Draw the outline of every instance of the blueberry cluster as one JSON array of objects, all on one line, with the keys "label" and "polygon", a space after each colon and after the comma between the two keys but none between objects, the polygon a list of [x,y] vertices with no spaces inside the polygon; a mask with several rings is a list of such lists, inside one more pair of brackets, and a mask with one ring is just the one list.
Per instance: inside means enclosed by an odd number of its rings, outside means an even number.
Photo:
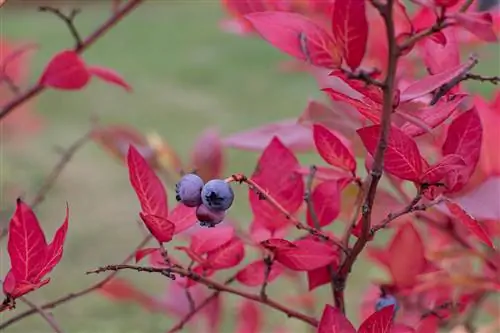
[{"label": "blueberry cluster", "polygon": [[199,222],[200,226],[213,227],[219,223],[225,218],[226,212],[231,206],[234,200],[234,192],[228,183],[220,179],[214,179],[209,181],[205,184],[199,176],[193,173],[190,173],[183,176],[176,185],[176,200],[189,207],[197,207],[196,211],[196,215]]}]

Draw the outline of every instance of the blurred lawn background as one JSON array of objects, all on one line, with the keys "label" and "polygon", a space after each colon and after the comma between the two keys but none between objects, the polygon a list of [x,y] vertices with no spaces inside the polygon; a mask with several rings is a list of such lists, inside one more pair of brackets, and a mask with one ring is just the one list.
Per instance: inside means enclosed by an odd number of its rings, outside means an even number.
[{"label": "blurred lawn background", "polygon": [[[243,38],[222,32],[217,25],[223,14],[219,1],[157,1],[147,1],[84,54],[87,63],[113,68],[124,76],[134,89],[132,94],[96,80],[85,90],[76,92],[48,91],[38,97],[33,105],[46,122],[43,132],[20,143],[12,142],[5,145],[2,166],[10,182],[19,186],[31,198],[59,158],[54,146],[66,147],[88,130],[90,115],[97,114],[103,124],[122,123],[132,125],[144,132],[156,131],[187,159],[195,139],[207,127],[215,127],[223,134],[254,127],[264,123],[298,116],[306,105],[308,97],[320,96],[313,78],[304,74],[280,73],[276,65],[284,56],[257,38]],[[28,296],[33,301],[41,304],[91,284],[103,276],[86,276],[84,272],[97,266],[120,262],[143,237],[135,221],[140,207],[129,184],[127,170],[94,144],[88,144],[80,151],[68,166],[45,201],[36,211],[49,238],[62,222],[66,200],[71,206],[70,226],[63,260],[51,275],[52,283]],[[95,292],[52,311],[65,331],[73,333],[96,332],[108,333],[163,332],[176,320],[167,315],[151,314],[134,305],[113,303]],[[2,36],[13,41],[38,42],[41,48],[34,55],[30,71],[34,81],[52,55],[74,43],[63,23],[50,14],[36,12],[36,2],[19,1],[22,5],[4,7],[0,15]],[[347,299],[350,314],[357,316],[360,299],[369,280],[380,275],[375,266],[358,263],[350,280]],[[76,21],[83,37],[110,15],[109,1],[89,1],[77,3],[83,10]],[[252,173],[258,154],[227,150],[226,174],[241,172]],[[125,272],[119,275],[135,282],[142,289],[156,296],[165,292],[166,280],[155,276]],[[6,333],[51,332],[50,328],[38,315],[7,328]],[[283,321],[291,332],[305,332],[305,326],[265,307],[268,327],[275,327]],[[238,190],[236,204],[230,215],[247,226],[251,219],[246,202],[246,191]],[[226,323],[220,333],[232,332],[236,308],[226,305],[224,316]],[[1,276],[8,270],[8,257],[3,243],[1,249]],[[291,295],[288,288],[273,286],[270,295]],[[330,299],[329,287],[325,286],[315,293],[326,300]],[[18,309],[0,317],[0,323],[26,308],[20,303]],[[66,1],[65,9],[73,7],[77,2]],[[234,298],[228,297],[229,304],[234,304]],[[486,64],[481,64],[479,70],[488,68]]]}]

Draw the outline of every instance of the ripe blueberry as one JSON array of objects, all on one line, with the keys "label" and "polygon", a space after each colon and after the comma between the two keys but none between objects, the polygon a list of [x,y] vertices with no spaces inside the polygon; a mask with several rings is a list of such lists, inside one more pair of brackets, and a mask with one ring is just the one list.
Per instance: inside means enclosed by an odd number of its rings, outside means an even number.
[{"label": "ripe blueberry", "polygon": [[202,202],[201,197],[201,193],[204,183],[202,179],[198,175],[191,173],[185,174],[175,186],[176,192],[176,200],[182,202],[185,206],[190,207],[195,207],[199,206]]},{"label": "ripe blueberry", "polygon": [[394,296],[390,295],[382,295],[377,301],[375,305],[375,310],[378,311],[388,306],[394,305],[394,312],[395,312],[399,309],[399,305],[397,300]]},{"label": "ripe blueberry", "polygon": [[210,227],[214,227],[218,224],[222,222],[225,217],[226,213],[224,210],[212,210],[203,204],[202,204],[197,207],[196,212],[196,216],[200,224],[200,226]]},{"label": "ripe blueberry", "polygon": [[215,179],[207,182],[203,187],[201,193],[201,197],[203,204],[212,210],[217,211],[224,211],[230,208],[233,202],[234,198],[234,193],[230,185],[223,180],[219,179]]}]

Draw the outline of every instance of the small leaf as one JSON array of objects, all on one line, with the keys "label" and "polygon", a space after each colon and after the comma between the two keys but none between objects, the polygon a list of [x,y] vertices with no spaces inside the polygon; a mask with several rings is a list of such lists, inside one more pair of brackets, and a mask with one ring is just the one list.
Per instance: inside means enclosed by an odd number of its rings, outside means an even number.
[{"label": "small leaf", "polygon": [[313,125],[313,136],[317,151],[323,159],[329,164],[354,173],[356,169],[356,161],[350,149],[332,132],[326,128],[320,125]]},{"label": "small leaf", "polygon": [[446,205],[452,215],[456,218],[468,228],[470,232],[471,232],[475,235],[483,242],[491,248],[495,248],[492,241],[487,233],[484,229],[479,222],[470,215],[459,205],[450,201],[446,201]]},{"label": "small leaf", "polygon": [[143,248],[145,249],[141,249],[135,252],[135,262],[137,263],[141,261],[144,258],[151,255],[160,250],[157,248]]},{"label": "small leaf", "polygon": [[[236,274],[236,280],[244,285],[253,287],[263,285],[265,277],[265,273],[267,266],[263,260],[256,260],[246,266]],[[267,280],[269,283],[275,280],[279,276],[284,272],[284,268],[279,262],[274,262],[272,266]]]},{"label": "small leaf", "polygon": [[368,23],[366,15],[365,1],[353,0],[336,0],[334,4],[332,23],[332,30],[335,41],[342,47],[344,60],[353,71],[358,68],[362,61],[366,51],[368,36]]},{"label": "small leaf", "polygon": [[174,234],[175,228],[175,224],[164,218],[160,216],[149,214],[145,214],[141,212],[140,216],[146,226],[153,236],[161,243],[169,242],[172,238]]},{"label": "small leaf", "polygon": [[102,80],[109,83],[120,86],[128,92],[132,92],[132,87],[127,83],[123,77],[113,70],[108,68],[96,66],[89,66],[87,69],[90,74],[97,77]]},{"label": "small leaf", "polygon": [[357,333],[390,333],[393,322],[394,313],[395,309],[394,310],[394,305],[390,305],[385,307],[369,316],[360,326]]},{"label": "small leaf", "polygon": [[330,34],[312,20],[300,14],[290,12],[266,11],[264,12],[252,13],[244,16],[249,20],[260,35],[271,44],[283,52],[302,61],[306,61],[315,66],[333,69],[339,67],[341,63],[340,53],[336,44]]},{"label": "small leaf", "polygon": [[167,195],[161,181],[146,161],[133,145],[130,145],[127,157],[127,162],[129,170],[129,178],[138,198],[142,208],[142,211],[147,215],[155,215],[159,217],[165,218],[168,216]]},{"label": "small leaf", "polygon": [[64,90],[79,90],[86,86],[89,81],[91,76],[87,69],[85,64],[76,52],[68,49],[57,54],[53,57],[45,68],[40,78],[39,83],[52,88]]},{"label": "small leaf", "polygon": [[312,207],[318,220],[319,226],[316,226],[313,217],[308,208],[307,215],[307,223],[313,227],[323,227],[329,225],[339,215],[341,203],[340,200],[340,190],[338,182],[334,180],[321,183],[314,188],[311,197]]},{"label": "small leaf", "polygon": [[206,267],[216,270],[225,269],[233,267],[239,264],[243,260],[245,253],[244,244],[238,237],[234,237],[224,244],[214,250],[207,253]]},{"label": "small leaf", "polygon": [[338,256],[337,252],[330,246],[324,243],[323,243],[309,239],[302,239],[295,242],[296,248],[292,248],[277,250],[275,255],[275,259],[286,267],[293,270],[300,271],[307,271],[316,269],[327,265],[333,262]]},{"label": "small leaf", "polygon": [[350,322],[342,313],[339,309],[333,307],[327,304],[324,309],[320,321],[317,331],[317,333],[356,333],[356,330]]},{"label": "small leaf", "polygon": [[[409,137],[400,130],[391,126],[388,137],[387,148],[384,155],[384,169],[388,172],[401,179],[414,181],[419,179],[422,172],[423,165],[421,156],[418,148],[414,140]],[[379,124],[367,127],[361,128],[357,132],[371,156],[374,156],[379,139],[381,126]]]}]

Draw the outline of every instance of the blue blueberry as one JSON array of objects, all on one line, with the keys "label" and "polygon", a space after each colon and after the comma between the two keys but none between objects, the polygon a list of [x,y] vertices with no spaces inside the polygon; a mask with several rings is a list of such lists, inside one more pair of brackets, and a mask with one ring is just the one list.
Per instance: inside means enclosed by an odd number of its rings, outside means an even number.
[{"label": "blue blueberry", "polygon": [[234,198],[234,193],[231,187],[228,183],[223,180],[219,179],[215,179],[207,182],[203,187],[201,193],[201,197],[203,204],[212,210],[217,211],[225,211],[230,208],[233,202]]},{"label": "blue blueberry", "polygon": [[398,311],[399,309],[399,305],[397,300],[394,296],[390,295],[382,295],[377,301],[375,305],[375,311],[379,311],[384,308],[388,306],[394,305],[394,312]]},{"label": "blue blueberry", "polygon": [[195,207],[199,206],[202,202],[201,196],[201,192],[204,185],[203,181],[198,175],[191,173],[185,174],[175,186],[176,192],[176,200],[182,202],[185,206],[190,207]]},{"label": "blue blueberry", "polygon": [[212,210],[203,204],[202,204],[197,207],[196,212],[196,216],[199,222],[200,226],[209,227],[213,227],[223,221],[226,215],[225,210]]}]

